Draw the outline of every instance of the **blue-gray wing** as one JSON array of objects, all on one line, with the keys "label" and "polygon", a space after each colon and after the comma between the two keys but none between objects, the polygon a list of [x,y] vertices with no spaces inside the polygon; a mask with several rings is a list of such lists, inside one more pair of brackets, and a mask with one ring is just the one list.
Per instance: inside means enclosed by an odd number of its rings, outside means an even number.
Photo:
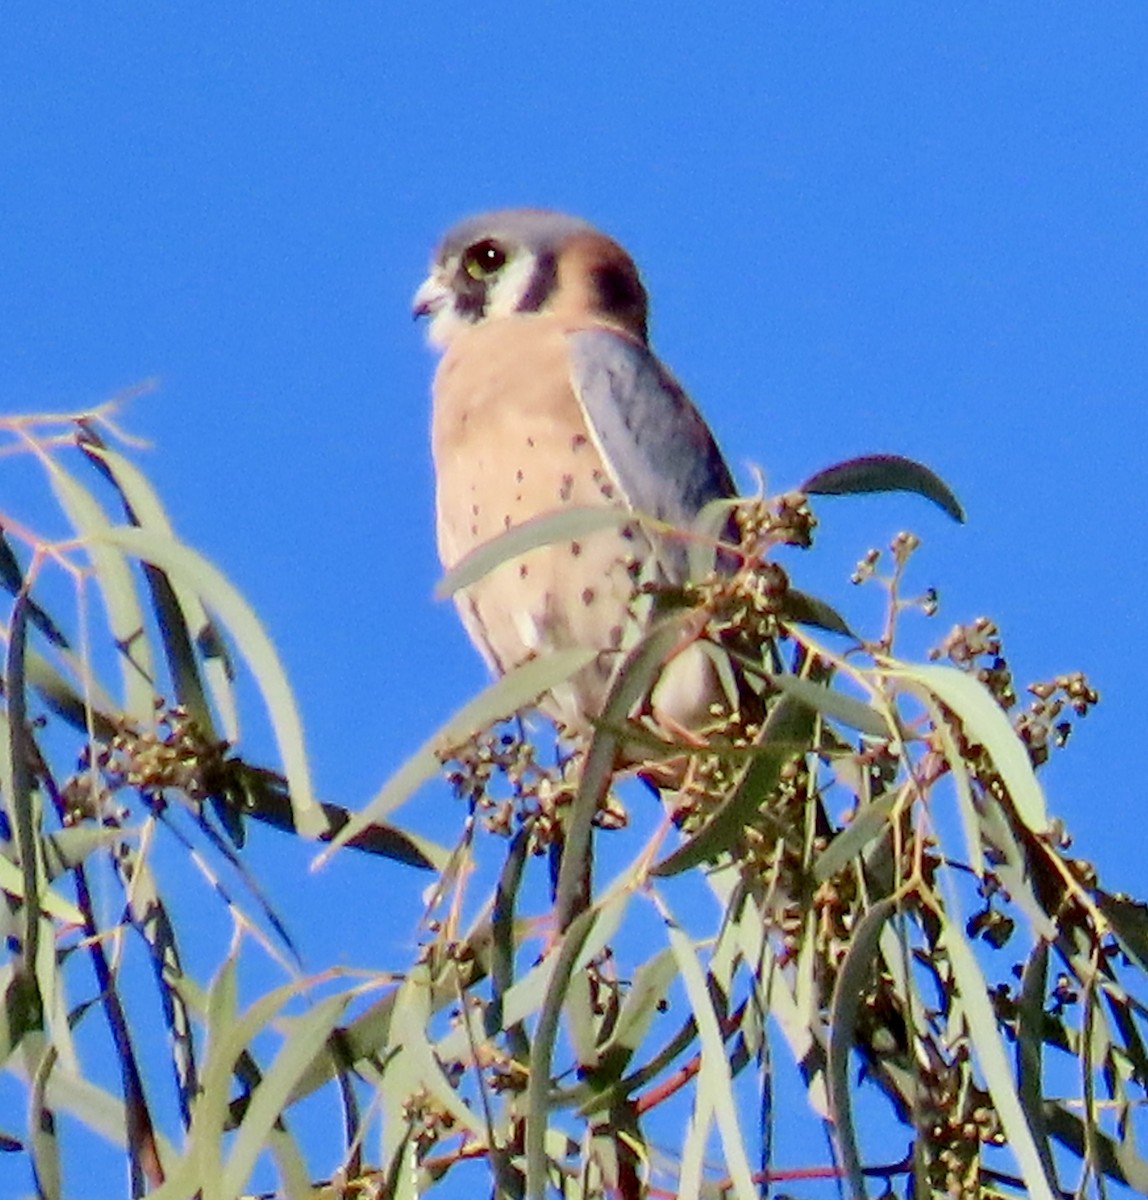
[{"label": "blue-gray wing", "polygon": [[680,527],[688,527],[707,502],[736,495],[734,481],[708,426],[679,384],[643,344],[605,329],[586,329],[568,333],[573,388],[584,410],[588,426],[613,480],[630,508]]}]

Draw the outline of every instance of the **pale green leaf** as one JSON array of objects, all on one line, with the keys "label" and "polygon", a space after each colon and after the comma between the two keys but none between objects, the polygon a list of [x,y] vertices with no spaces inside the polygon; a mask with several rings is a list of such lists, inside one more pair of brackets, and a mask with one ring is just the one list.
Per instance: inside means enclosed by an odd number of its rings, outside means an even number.
[{"label": "pale green leaf", "polygon": [[379,822],[410,797],[417,788],[441,772],[444,754],[458,747],[477,732],[533,703],[543,694],[598,657],[593,650],[575,649],[555,652],[528,661],[501,677],[461,708],[422,745],[391,777],[362,810],[355,814],[315,859],[315,867],[323,865],[332,855],[368,825]]},{"label": "pale green leaf", "polygon": [[1033,833],[1041,834],[1048,830],[1048,821],[1043,793],[1037,781],[1026,749],[1003,711],[983,684],[971,675],[952,667],[924,664],[884,669],[883,674],[912,691],[923,691],[939,699],[959,718],[968,738],[985,747],[1004,783],[1018,816]]},{"label": "pale green leaf", "polygon": [[434,593],[440,598],[449,597],[485,576],[502,564],[540,547],[583,537],[601,530],[634,523],[637,518],[627,509],[602,505],[564,508],[530,519],[483,543],[460,560],[438,583]]},{"label": "pale green leaf", "polygon": [[326,830],[326,822],[312,792],[301,723],[295,700],[277,652],[254,611],[219,570],[190,548],[152,531],[133,527],[105,528],[98,538],[154,565],[195,592],[207,608],[216,613],[230,632],[239,651],[244,656],[259,685],[270,716],[288,782],[296,829],[304,836],[316,837]]},{"label": "pale green leaf", "polygon": [[988,995],[988,986],[967,938],[954,922],[943,918],[941,942],[947,950],[968,1023],[971,1042],[1012,1152],[1022,1173],[1028,1195],[1033,1200],[1054,1200],[1054,1183],[1046,1176],[1042,1156],[1025,1115]]}]

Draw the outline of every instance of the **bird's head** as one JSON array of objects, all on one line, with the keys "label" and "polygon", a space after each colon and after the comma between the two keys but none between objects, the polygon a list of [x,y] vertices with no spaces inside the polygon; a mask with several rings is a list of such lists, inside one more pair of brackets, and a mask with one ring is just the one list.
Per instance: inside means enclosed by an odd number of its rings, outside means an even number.
[{"label": "bird's head", "polygon": [[494,319],[520,314],[547,312],[577,320],[616,326],[645,342],[648,299],[635,264],[621,246],[583,220],[548,210],[516,209],[485,213],[463,221],[448,231],[434,252],[430,272],[413,299],[414,316],[430,318],[429,341],[443,349],[460,330]]}]

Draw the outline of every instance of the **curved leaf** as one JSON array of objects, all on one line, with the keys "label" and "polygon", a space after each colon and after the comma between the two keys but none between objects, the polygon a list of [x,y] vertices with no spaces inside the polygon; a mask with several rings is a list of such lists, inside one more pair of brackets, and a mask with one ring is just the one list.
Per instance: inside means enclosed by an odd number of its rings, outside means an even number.
[{"label": "curved leaf", "polygon": [[917,461],[897,455],[875,454],[850,459],[821,470],[801,484],[799,489],[807,494],[839,495],[902,491],[915,493],[932,501],[957,522],[964,522],[965,514],[962,506],[949,486],[930,469]]},{"label": "curved leaf", "polygon": [[785,672],[768,675],[771,683],[794,699],[832,720],[875,738],[887,738],[894,732],[887,717],[880,711],[864,701],[832,688],[828,684]]},{"label": "curved leaf", "polygon": [[449,597],[485,576],[502,564],[531,550],[544,546],[584,536],[597,531],[632,523],[636,520],[635,514],[627,509],[602,505],[564,508],[530,519],[483,543],[466,555],[444,575],[435,588],[436,598]]},{"label": "curved leaf", "polygon": [[759,739],[759,748],[744,769],[732,793],[695,835],[653,867],[650,874],[657,876],[671,876],[716,858],[733,847],[742,830],[754,821],[764,798],[776,785],[785,764],[807,747],[815,719],[813,712],[808,706],[788,696],[783,696],[775,704],[766,721]]},{"label": "curved leaf", "polygon": [[618,896],[604,907],[587,909],[578,915],[564,932],[535,1031],[525,1100],[526,1128],[524,1141],[527,1193],[534,1200],[543,1200],[546,1193],[547,1166],[546,1143],[551,1083],[551,1061],[566,993],[571,976],[587,953],[587,943],[601,922],[607,927],[605,937],[596,937],[590,953],[594,953],[614,929],[628,896]]},{"label": "curved leaf", "polygon": [[938,665],[917,665],[882,671],[889,678],[914,687],[922,687],[942,701],[960,720],[967,735],[988,752],[1009,793],[1018,816],[1033,833],[1041,834],[1048,830],[1048,819],[1042,790],[1036,778],[1028,753],[1004,712],[984,685],[973,676],[956,668]]},{"label": "curved leaf", "polygon": [[856,1041],[856,1029],[860,1000],[871,977],[881,934],[897,908],[897,900],[889,897],[873,906],[856,928],[847,954],[840,967],[831,1002],[830,1015],[830,1039],[828,1049],[827,1082],[830,1104],[844,1167],[855,1197],[865,1200],[867,1192],[852,1114],[852,1098],[849,1082],[849,1054]]},{"label": "curved leaf", "polygon": [[[193,647],[202,654],[204,671],[228,741],[238,739],[238,722],[231,670],[223,643],[213,632],[210,618],[193,590],[168,580],[161,572],[158,578],[149,575],[148,579],[178,699],[209,734],[213,727],[200,680]],[[156,492],[145,475],[127,458],[106,446],[87,440],[81,442],[81,450],[119,492],[126,515],[133,525],[175,538],[174,529]]]},{"label": "curved leaf", "polygon": [[592,822],[610,786],[617,757],[619,734],[634,707],[650,690],[668,656],[679,643],[692,614],[687,612],[676,614],[656,624],[629,653],[617,670],[582,769],[578,792],[567,819],[561,866],[555,891],[554,920],[560,930],[565,928],[582,906],[583,884],[589,873]]},{"label": "curved leaf", "polygon": [[855,639],[856,635],[843,617],[831,606],[818,598],[790,586],[785,592],[781,602],[781,614],[785,619],[799,624],[808,625]]},{"label": "curved leaf", "polygon": [[105,528],[94,536],[97,542],[106,542],[153,565],[195,592],[205,606],[215,612],[228,628],[258,682],[272,722],[288,783],[296,829],[305,836],[317,837],[327,829],[325,818],[313,795],[304,744],[302,725],[295,700],[278,653],[254,611],[224,575],[201,555],[169,537],[143,528],[118,526]]},{"label": "curved leaf", "polygon": [[124,690],[123,708],[136,719],[146,723],[154,717],[155,671],[151,645],[146,633],[143,612],[136,589],[136,581],[114,538],[108,536],[114,528],[103,509],[88,490],[54,460],[49,458],[45,463],[53,491],[60,506],[80,537],[87,539],[94,573],[100,589],[109,624],[121,657],[121,674]]},{"label": "curved leaf", "polygon": [[941,942],[947,950],[968,1023],[971,1042],[1010,1147],[1023,1174],[1027,1195],[1037,1200],[1054,1200],[1054,1183],[1045,1173],[1044,1161],[1022,1106],[989,999],[989,989],[969,942],[958,925],[942,917]]},{"label": "curved leaf", "polygon": [[596,651],[577,649],[555,652],[526,662],[498,679],[462,707],[399,768],[368,803],[332,838],[329,846],[315,858],[314,866],[320,867],[331,858],[336,850],[361,834],[366,827],[377,822],[402,803],[421,785],[438,774],[442,767],[442,752],[448,752],[478,731],[528,706],[557,684],[566,680],[597,657]]}]

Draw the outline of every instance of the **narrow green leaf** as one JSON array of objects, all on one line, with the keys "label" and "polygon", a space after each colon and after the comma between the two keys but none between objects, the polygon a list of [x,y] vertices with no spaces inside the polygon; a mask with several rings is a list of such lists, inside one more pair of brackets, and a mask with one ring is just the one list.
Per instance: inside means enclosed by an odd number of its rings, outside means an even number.
[{"label": "narrow green leaf", "polygon": [[939,739],[957,796],[958,808],[965,842],[967,865],[981,879],[984,873],[983,853],[981,841],[981,818],[973,795],[968,763],[956,742],[949,724],[937,704],[928,695],[921,698],[928,709],[930,721]]},{"label": "narrow green leaf", "polygon": [[716,499],[705,504],[691,524],[686,544],[688,578],[695,580],[701,580],[718,565],[720,543],[729,536],[732,516],[742,502],[739,497]]},{"label": "narrow green leaf", "polygon": [[770,681],[783,692],[825,716],[869,736],[880,738],[890,737],[895,733],[885,715],[867,703],[822,683],[789,673],[779,672],[769,676]]},{"label": "narrow green leaf", "polygon": [[224,622],[258,682],[272,722],[288,783],[296,828],[303,836],[318,837],[326,828],[326,822],[312,792],[301,723],[294,697],[278,655],[256,614],[229,581],[212,564],[190,548],[152,531],[133,527],[117,527],[104,529],[97,538],[153,565],[196,592],[203,603]]},{"label": "narrow green leaf", "polygon": [[28,1138],[34,1170],[39,1200],[63,1200],[60,1145],[56,1130],[56,1119],[46,1098],[47,1085],[56,1064],[55,1046],[37,1036],[27,1038],[24,1047],[28,1059],[33,1046],[39,1051],[39,1059],[30,1071],[31,1083],[28,1099]]},{"label": "narrow green leaf", "polygon": [[830,1106],[839,1147],[846,1174],[855,1197],[866,1200],[867,1192],[855,1127],[852,1116],[852,1097],[849,1079],[849,1056],[857,1040],[857,1020],[861,998],[872,979],[880,938],[886,924],[897,910],[897,903],[892,897],[876,903],[865,915],[854,931],[850,947],[840,967],[830,1006],[830,1036],[826,1074]]},{"label": "narrow green leaf", "polygon": [[[41,912],[68,925],[82,926],[84,921],[83,915],[73,903],[49,888],[43,888],[37,896]],[[9,895],[22,900],[25,893],[25,884],[23,875],[19,867],[8,858],[0,856],[0,889]]]},{"label": "narrow green leaf", "polygon": [[929,468],[918,462],[898,455],[879,454],[859,457],[835,464],[816,473],[799,487],[805,494],[838,495],[904,491],[918,494],[932,501],[957,522],[965,522],[965,513],[955,495],[945,482]]},{"label": "narrow green leaf", "polygon": [[208,996],[206,1057],[201,1079],[201,1090],[194,1105],[188,1153],[195,1166],[195,1174],[204,1187],[204,1200],[220,1200],[218,1185],[222,1171],[222,1139],[227,1120],[230,1083],[235,1057],[229,1050],[230,1035],[237,1025],[237,994],[236,959],[229,955],[215,976]]},{"label": "narrow green leaf", "polygon": [[[250,764],[233,756],[225,764],[225,777],[218,785],[228,804],[244,815],[290,833],[296,832],[287,784],[282,774]],[[368,824],[346,842],[349,848],[419,868],[441,870],[451,853],[446,848],[423,837],[381,822]],[[324,801],[321,805],[328,830],[320,840],[331,841],[354,817],[346,808]]]},{"label": "narrow green leaf", "polygon": [[348,843],[368,825],[381,821],[424,783],[439,774],[442,768],[442,753],[457,747],[479,730],[530,705],[551,688],[570,677],[597,657],[593,650],[575,649],[555,652],[530,660],[501,677],[464,705],[405,762],[366,805],[336,835],[314,861],[314,868],[324,865],[340,847]]},{"label": "narrow green leaf", "polygon": [[1097,1165],[1105,1175],[1127,1185],[1140,1195],[1148,1195],[1148,1162],[1137,1153],[1131,1140],[1116,1140],[1054,1101],[1046,1101],[1044,1112],[1046,1124],[1053,1137],[1081,1160],[1085,1155],[1087,1146],[1091,1143],[1095,1150]]},{"label": "narrow green leaf", "polygon": [[885,669],[883,673],[895,682],[903,683],[911,690],[923,689],[939,699],[959,718],[967,735],[988,752],[1007,789],[1017,814],[1025,825],[1037,835],[1048,831],[1048,821],[1043,793],[1035,776],[1027,751],[1005,714],[985,687],[973,676],[956,668],[938,665],[916,665]]},{"label": "narrow green leaf", "polygon": [[66,654],[62,656],[80,681],[80,690],[67,681],[43,656],[29,648],[26,655],[25,670],[26,681],[40,696],[50,709],[78,731],[86,736],[91,731],[100,740],[110,740],[117,730],[117,721],[113,716],[118,707],[91,675],[85,664],[73,656]]},{"label": "narrow green leaf", "polygon": [[855,816],[829,843],[815,860],[813,874],[815,880],[820,884],[831,878],[851,860],[861,854],[868,844],[884,834],[888,827],[891,814],[902,799],[900,792],[893,792],[859,808]]},{"label": "narrow green leaf", "polygon": [[580,506],[560,509],[521,523],[477,547],[445,574],[436,587],[436,598],[446,598],[484,577],[500,565],[533,549],[589,535],[600,530],[619,527],[637,521],[636,515],[624,508],[604,506]]},{"label": "narrow green leaf", "polygon": [[526,1128],[524,1142],[527,1194],[534,1200],[544,1200],[547,1175],[546,1138],[549,1122],[552,1056],[569,981],[574,971],[597,951],[615,928],[628,897],[620,896],[600,908],[590,908],[578,914],[564,931],[559,948],[554,955],[554,967],[537,1023],[531,1052],[528,1083],[525,1098]]},{"label": "narrow green leaf", "polygon": [[1023,970],[1017,1014],[1017,1093],[1033,1135],[1046,1177],[1054,1189],[1059,1187],[1055,1165],[1052,1156],[1045,1119],[1043,1090],[1044,1078],[1042,1058],[1045,1036],[1044,1024],[1045,1018],[1044,1006],[1047,983],[1049,944],[1042,940],[1035,945]]},{"label": "narrow green leaf", "polygon": [[776,785],[785,764],[808,747],[815,717],[809,707],[785,695],[775,703],[767,719],[758,742],[758,750],[744,768],[729,798],[714,813],[698,832],[651,869],[651,874],[662,877],[676,875],[702,863],[714,860],[734,846],[743,829],[756,820],[761,803]]},{"label": "narrow green leaf", "polygon": [[725,1044],[704,971],[690,938],[669,912],[661,898],[655,895],[653,899],[665,922],[668,936],[697,1027],[701,1050],[701,1067],[697,1084],[698,1095],[713,1112],[721,1139],[726,1164],[735,1194],[746,1200],[756,1200],[758,1194],[738,1121],[736,1104]]},{"label": "narrow green leaf", "polygon": [[1098,889],[1096,895],[1098,906],[1108,920],[1127,953],[1135,959],[1141,971],[1148,972],[1148,905],[1121,894],[1112,894]]},{"label": "narrow green leaf", "polygon": [[[491,915],[492,951],[491,964],[491,1002],[487,1009],[485,1020],[485,1031],[488,1037],[503,1028],[503,1000],[506,993],[513,985],[518,942],[515,933],[515,915],[519,890],[522,884],[530,846],[529,829],[521,828],[513,837],[496,887]],[[508,1033],[512,1052],[517,1056],[524,1056],[528,1049],[524,1035],[516,1023]]]},{"label": "narrow green leaf", "polygon": [[486,1132],[482,1119],[466,1105],[446,1075],[429,1037],[427,1027],[434,1009],[434,987],[425,963],[421,963],[409,972],[401,985],[392,1020],[390,1049],[396,1051],[393,1068],[388,1067],[385,1087],[403,1081],[392,1099],[400,1100],[424,1090],[444,1112],[449,1113],[460,1130],[466,1130],[471,1137],[482,1138]]},{"label": "narrow green leaf", "polygon": [[24,672],[27,624],[27,595],[22,592],[16,598],[9,624],[3,683],[7,706],[3,728],[5,736],[0,749],[0,789],[8,810],[8,822],[19,865],[21,895],[25,901],[21,908],[21,933],[17,961],[17,975],[24,983],[31,1008],[40,1010],[31,1021],[43,1027],[44,1015],[54,982],[53,973],[44,974],[40,944],[42,900],[41,893],[46,881],[42,857],[41,828],[41,809],[32,764],[39,756],[28,721]]},{"label": "narrow green leaf", "polygon": [[270,1067],[264,1074],[252,1096],[242,1123],[237,1133],[224,1169],[221,1190],[224,1196],[238,1195],[248,1179],[262,1150],[267,1146],[273,1127],[283,1114],[297,1081],[330,1035],[346,1006],[349,995],[335,995],[315,1003],[303,1016],[292,1019],[287,1034]]},{"label": "narrow green leaf", "polygon": [[671,949],[665,948],[637,968],[633,973],[631,986],[627,993],[613,1031],[600,1049],[594,1079],[593,1095],[579,1106],[579,1115],[588,1117],[613,1105],[623,1098],[623,1093],[612,1087],[602,1090],[603,1082],[612,1083],[620,1079],[655,1019],[677,973],[677,964]]},{"label": "narrow green leaf", "polygon": [[112,634],[121,655],[121,673],[124,695],[122,708],[138,721],[145,722],[152,720],[156,681],[155,666],[133,575],[114,539],[107,536],[114,527],[92,494],[52,458],[45,463],[50,483],[60,506],[80,537],[86,539],[93,568],[100,589]]},{"label": "narrow green leaf", "polygon": [[86,860],[93,852],[104,849],[130,835],[123,828],[105,827],[82,823],[48,833],[43,844],[44,859],[48,877],[54,879],[67,872]]},{"label": "narrow green leaf", "polygon": [[[24,590],[25,584],[23,570],[0,524],[0,585],[14,597]],[[53,645],[63,648],[68,647],[68,640],[59,627],[47,612],[29,596],[27,601],[28,609],[28,621]]]},{"label": "narrow green leaf", "polygon": [[[211,637],[212,621],[193,590],[174,583],[161,571],[158,578],[149,571],[148,578],[177,696],[209,736],[214,726],[200,682],[199,665],[194,652],[209,645],[221,651],[206,656],[203,665],[217,710],[223,719],[225,737],[234,743],[239,736],[230,665],[218,636]],[[127,517],[133,524],[177,540],[174,529],[158,495],[145,475],[128,459],[107,446],[84,442],[80,448],[120,493]]]},{"label": "narrow green leaf", "polygon": [[820,628],[830,632],[853,638],[857,636],[844,618],[832,606],[818,598],[790,586],[786,591],[781,602],[781,615],[791,622]]},{"label": "narrow green leaf", "polygon": [[1043,1159],[1027,1120],[1004,1049],[988,994],[988,987],[969,942],[959,925],[942,916],[941,943],[947,950],[968,1023],[971,1042],[1010,1147],[1023,1176],[1028,1196],[1036,1200],[1053,1200],[1055,1183],[1045,1173]]},{"label": "narrow green leaf", "polygon": [[584,904],[583,893],[590,874],[592,830],[593,820],[608,790],[614,773],[619,739],[617,731],[623,728],[636,704],[649,693],[664,663],[680,642],[689,613],[676,613],[654,625],[629,652],[616,672],[583,765],[578,791],[566,822],[561,864],[555,891],[554,919],[559,930],[565,929]]}]

